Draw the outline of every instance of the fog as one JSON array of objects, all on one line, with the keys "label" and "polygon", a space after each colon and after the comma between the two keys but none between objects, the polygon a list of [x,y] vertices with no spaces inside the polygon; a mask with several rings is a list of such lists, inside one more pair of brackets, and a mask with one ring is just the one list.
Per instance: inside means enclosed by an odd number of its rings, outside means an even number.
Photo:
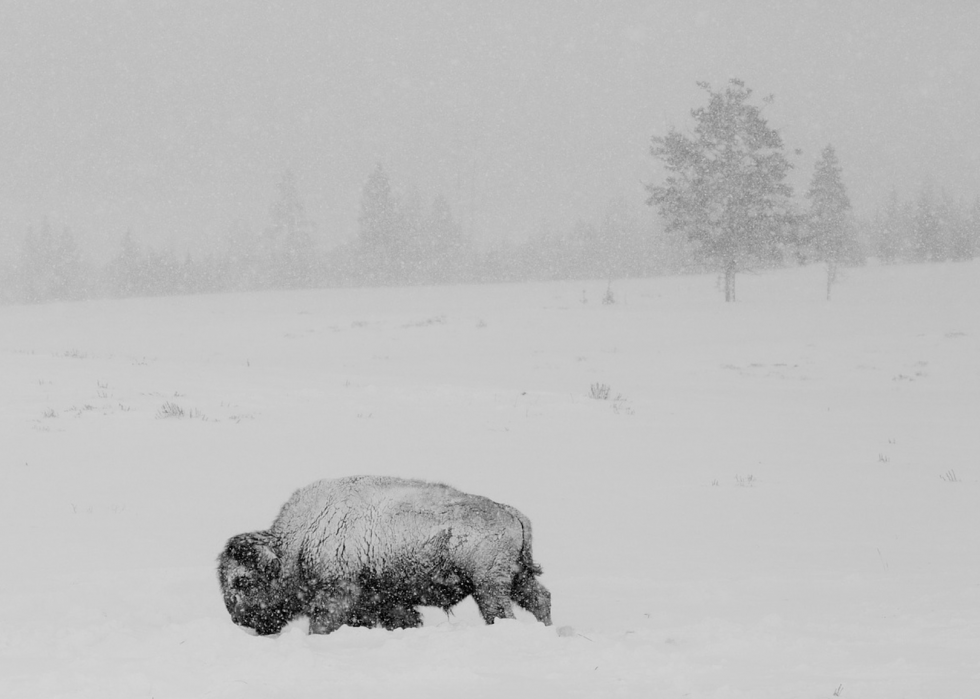
[{"label": "fog", "polygon": [[650,137],[687,124],[690,109],[703,101],[697,80],[719,86],[736,76],[762,96],[776,97],[764,114],[781,132],[793,161],[796,191],[803,189],[822,147],[835,144],[856,213],[870,216],[893,188],[908,197],[925,181],[969,202],[980,192],[980,45],[980,5],[974,2],[679,2],[532,3],[196,2],[5,3],[0,12],[0,236],[5,253],[16,253],[27,227],[46,219],[55,230],[70,225],[82,248],[115,251],[126,229],[148,243],[183,250],[206,246],[238,219],[260,228],[267,224],[278,181],[286,169],[294,172],[308,213],[325,248],[355,238],[361,189],[377,162],[383,164],[397,190],[417,189],[425,201],[445,196],[468,237],[476,241],[520,240],[548,225],[568,229],[577,219],[596,219],[610,199],[622,197],[643,208],[644,185],[659,176],[649,150]]},{"label": "fog", "polygon": [[[0,1],[0,422],[0,529],[9,532],[0,568],[0,697],[493,697],[974,697],[980,676],[980,370],[980,0],[746,0],[409,2],[356,0]],[[234,593],[223,595],[215,558],[237,532],[264,532],[294,490],[316,480],[363,474],[424,479],[482,496],[472,511],[489,529],[470,528],[447,500],[417,540],[369,505],[348,517],[318,505],[288,534],[317,552],[295,560],[288,542],[244,550]],[[494,502],[511,504],[534,525],[522,521],[518,567],[474,568],[465,539],[502,542],[513,526]],[[239,593],[270,601],[283,633],[262,640],[243,627]],[[533,561],[554,601],[547,627],[541,590],[525,611]],[[328,542],[325,522],[360,538]],[[477,598],[507,616],[486,625]]]}]

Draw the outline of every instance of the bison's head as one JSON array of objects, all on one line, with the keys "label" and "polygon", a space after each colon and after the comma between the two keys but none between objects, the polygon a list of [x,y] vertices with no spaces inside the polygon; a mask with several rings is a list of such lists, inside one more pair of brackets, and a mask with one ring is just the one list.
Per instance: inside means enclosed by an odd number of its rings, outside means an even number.
[{"label": "bison's head", "polygon": [[218,560],[218,576],[227,610],[236,624],[255,630],[260,635],[276,634],[299,613],[299,600],[290,591],[282,578],[281,563],[271,535],[266,532],[255,532],[236,536],[230,539]]}]

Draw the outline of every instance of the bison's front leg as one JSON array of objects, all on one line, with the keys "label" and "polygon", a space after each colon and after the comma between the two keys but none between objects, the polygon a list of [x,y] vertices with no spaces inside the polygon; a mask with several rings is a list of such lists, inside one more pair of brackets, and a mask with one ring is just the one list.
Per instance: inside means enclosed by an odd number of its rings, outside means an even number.
[{"label": "bison's front leg", "polygon": [[390,630],[410,628],[417,628],[422,626],[422,619],[420,614],[417,609],[412,606],[401,603],[395,603],[381,610],[379,617],[380,624],[386,629]]},{"label": "bison's front leg", "polygon": [[495,580],[482,583],[476,585],[473,595],[480,612],[487,624],[493,624],[495,619],[515,619],[511,604],[510,595],[510,581],[505,582]]},{"label": "bison's front leg", "polygon": [[309,634],[327,634],[334,631],[344,624],[350,622],[357,604],[360,590],[357,585],[352,583],[344,583],[326,588],[321,589],[314,593],[308,604],[308,613],[310,621]]}]

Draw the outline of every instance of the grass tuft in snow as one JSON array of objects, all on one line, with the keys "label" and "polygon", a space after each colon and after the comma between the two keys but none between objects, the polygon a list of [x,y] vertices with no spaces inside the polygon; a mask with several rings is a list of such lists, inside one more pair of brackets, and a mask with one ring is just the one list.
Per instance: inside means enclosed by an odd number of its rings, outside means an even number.
[{"label": "grass tuft in snow", "polygon": [[627,415],[631,416],[635,414],[635,412],[633,408],[626,404],[626,401],[620,395],[615,400],[612,405],[613,412],[619,415]]},{"label": "grass tuft in snow", "polygon": [[950,468],[945,474],[941,474],[940,477],[944,481],[952,483],[961,482],[954,470]]},{"label": "grass tuft in snow", "polygon": [[610,395],[611,389],[607,384],[601,384],[597,382],[591,385],[590,392],[590,397],[599,400],[608,400]]},{"label": "grass tuft in snow", "polygon": [[182,407],[175,403],[167,401],[158,409],[156,417],[159,419],[174,418],[180,418],[184,417],[185,413]]}]

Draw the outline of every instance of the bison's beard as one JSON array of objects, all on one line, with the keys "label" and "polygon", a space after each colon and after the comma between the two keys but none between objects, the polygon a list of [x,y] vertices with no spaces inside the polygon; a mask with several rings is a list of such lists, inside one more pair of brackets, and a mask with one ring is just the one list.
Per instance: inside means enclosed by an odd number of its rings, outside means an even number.
[{"label": "bison's beard", "polygon": [[226,604],[232,619],[237,625],[252,629],[259,635],[272,635],[280,633],[289,622],[298,616],[298,610],[292,609],[287,604],[275,604],[271,606],[262,603],[256,604],[254,600],[244,602],[234,603],[230,605]]}]

